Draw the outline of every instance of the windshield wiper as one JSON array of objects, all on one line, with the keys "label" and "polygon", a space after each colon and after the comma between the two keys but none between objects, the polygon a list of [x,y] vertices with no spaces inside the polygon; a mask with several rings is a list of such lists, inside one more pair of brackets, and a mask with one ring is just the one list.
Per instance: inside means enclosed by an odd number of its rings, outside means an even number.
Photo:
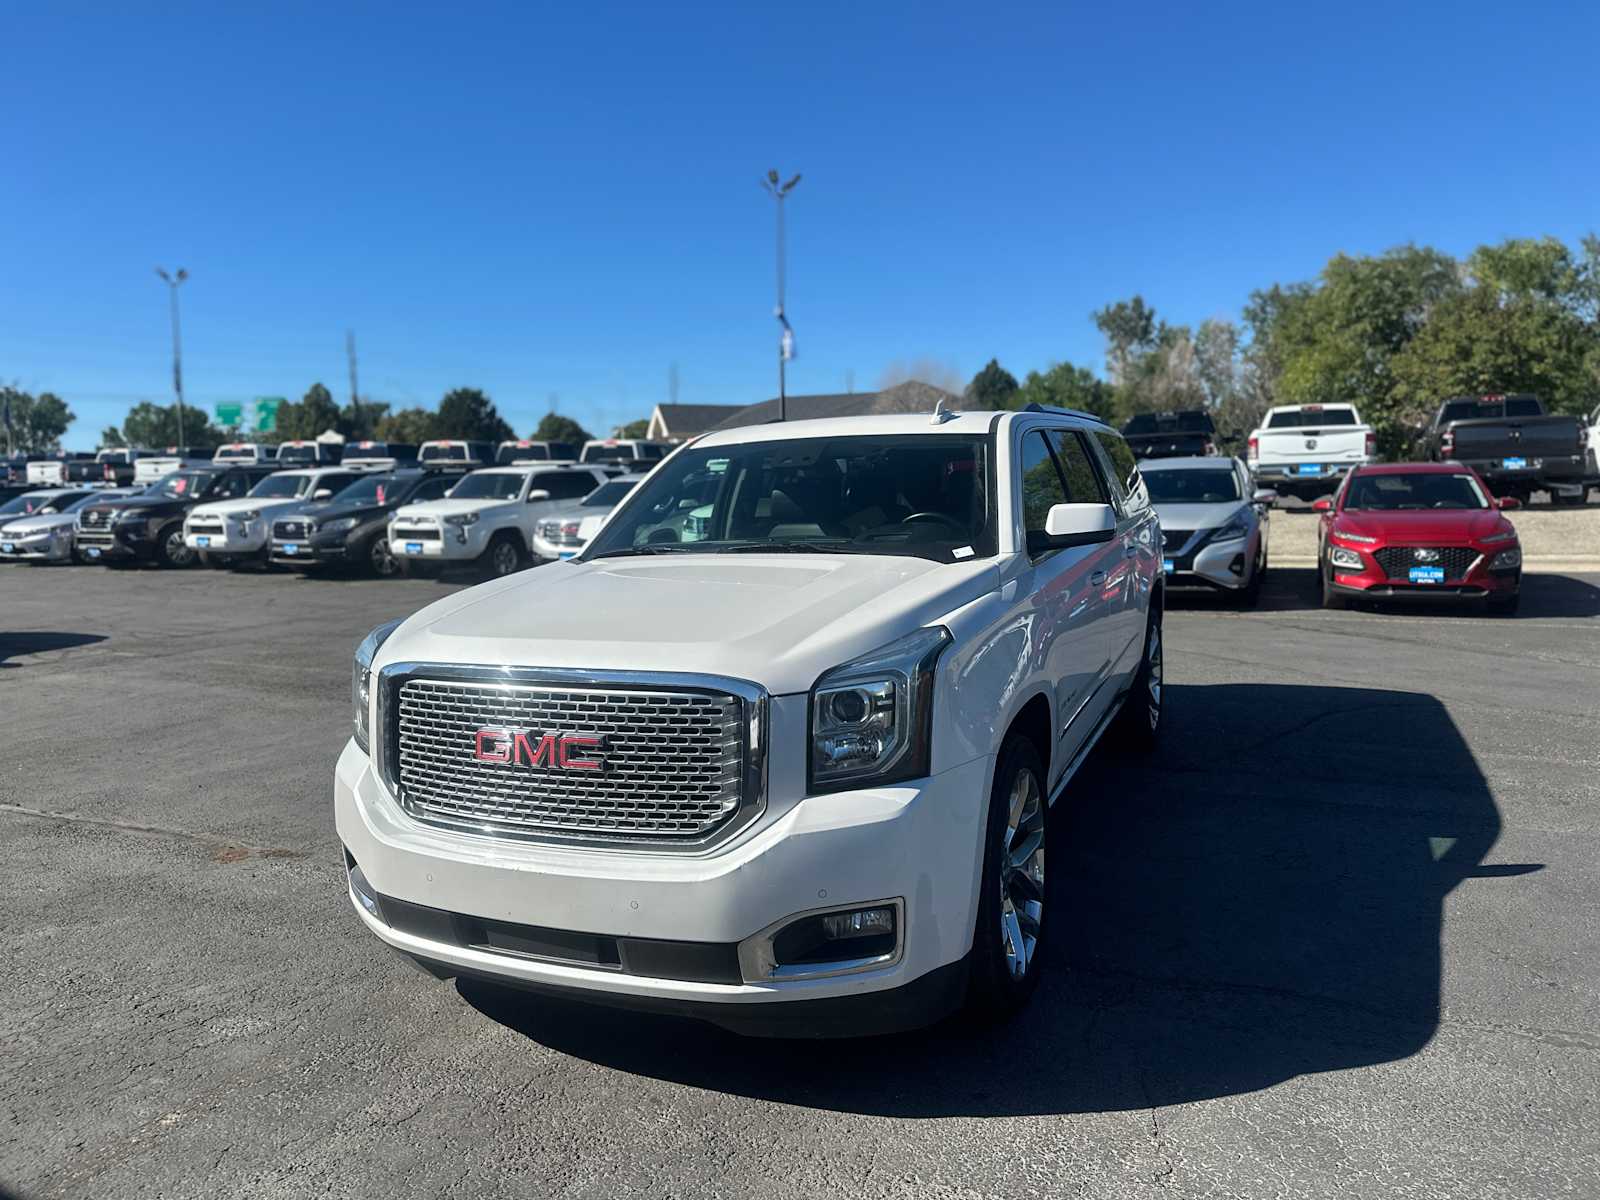
[{"label": "windshield wiper", "polygon": [[782,541],[741,543],[719,549],[717,553],[872,553],[867,548],[856,546],[849,542],[838,540],[826,541]]},{"label": "windshield wiper", "polygon": [[693,551],[695,547],[691,544],[673,543],[655,543],[610,551],[587,557],[585,562],[614,557],[658,554]]}]

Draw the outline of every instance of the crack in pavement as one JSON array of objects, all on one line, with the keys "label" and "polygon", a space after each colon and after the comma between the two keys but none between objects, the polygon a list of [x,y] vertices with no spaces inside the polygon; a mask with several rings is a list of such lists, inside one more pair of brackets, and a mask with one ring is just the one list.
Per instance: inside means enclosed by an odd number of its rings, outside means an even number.
[{"label": "crack in pavement", "polygon": [[82,824],[124,832],[148,834],[195,842],[211,849],[213,861],[226,864],[253,858],[275,858],[300,859],[309,857],[310,851],[283,847],[259,847],[215,835],[130,821],[72,813],[57,812],[8,803],[0,803],[0,813],[73,824]]}]

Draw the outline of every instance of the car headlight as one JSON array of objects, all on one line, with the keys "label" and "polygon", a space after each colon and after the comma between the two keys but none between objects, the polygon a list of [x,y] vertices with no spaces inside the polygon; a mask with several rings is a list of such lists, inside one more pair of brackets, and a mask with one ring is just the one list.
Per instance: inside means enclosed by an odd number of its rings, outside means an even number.
[{"label": "car headlight", "polygon": [[1497,553],[1490,564],[1491,569],[1500,569],[1519,568],[1522,564],[1522,556],[1520,546],[1514,546]]},{"label": "car headlight", "polygon": [[120,525],[133,525],[145,522],[148,518],[144,515],[133,510],[114,510],[109,519],[113,523]]},{"label": "car headlight", "polygon": [[1232,517],[1229,521],[1214,531],[1209,540],[1213,543],[1234,540],[1248,536],[1250,529],[1250,523],[1248,517],[1242,512]]},{"label": "car headlight", "polygon": [[1358,571],[1363,569],[1363,564],[1360,554],[1355,550],[1342,547],[1334,546],[1329,548],[1329,561],[1334,566]]},{"label": "car headlight", "polygon": [[355,653],[353,665],[353,724],[356,743],[363,752],[370,753],[370,708],[372,673],[371,666],[378,650],[404,619],[398,619],[376,627],[360,643]]},{"label": "car headlight", "polygon": [[354,517],[344,517],[331,520],[318,524],[315,528],[317,533],[338,533],[348,531],[356,526],[358,519]]},{"label": "car headlight", "polygon": [[476,523],[480,518],[480,514],[473,512],[468,512],[444,517],[444,523],[452,526],[463,527]]},{"label": "car headlight", "polygon": [[259,518],[261,514],[259,510],[247,510],[234,514],[234,519],[241,524],[247,524]]},{"label": "car headlight", "polygon": [[808,760],[808,790],[814,794],[864,784],[884,784],[928,774],[934,669],[939,654],[953,639],[944,627],[925,628],[824,674],[809,693],[810,745]]},{"label": "car headlight", "polygon": [[1493,544],[1508,541],[1514,539],[1517,535],[1514,529],[1506,529],[1483,537],[1480,541],[1485,544]]}]

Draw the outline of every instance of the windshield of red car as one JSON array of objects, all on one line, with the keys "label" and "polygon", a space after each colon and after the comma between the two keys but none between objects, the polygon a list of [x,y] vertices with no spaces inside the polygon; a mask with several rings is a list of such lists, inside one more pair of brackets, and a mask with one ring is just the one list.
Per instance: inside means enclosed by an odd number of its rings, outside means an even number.
[{"label": "windshield of red car", "polygon": [[1472,475],[1418,472],[1406,473],[1357,475],[1351,482],[1343,507],[1345,511],[1393,511],[1439,509],[1486,509],[1492,505],[1479,483]]}]

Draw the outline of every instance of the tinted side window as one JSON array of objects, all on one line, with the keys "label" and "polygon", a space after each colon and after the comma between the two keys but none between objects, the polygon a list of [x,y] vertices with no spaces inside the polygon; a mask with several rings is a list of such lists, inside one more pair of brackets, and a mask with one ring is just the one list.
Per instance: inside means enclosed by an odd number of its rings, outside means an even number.
[{"label": "tinted side window", "polygon": [[246,494],[255,481],[255,477],[248,476],[240,472],[226,472],[214,485],[210,491],[208,499],[228,499],[240,497]]},{"label": "tinted side window", "polygon": [[442,498],[453,484],[454,478],[445,476],[435,476],[421,482],[411,497],[411,502],[419,502]]},{"label": "tinted side window", "polygon": [[1108,495],[1092,461],[1091,452],[1083,440],[1083,435],[1069,431],[1056,430],[1049,433],[1049,439],[1065,479],[1069,503],[1112,503],[1112,497]]},{"label": "tinted side window", "polygon": [[356,480],[358,476],[353,473],[331,473],[321,477],[317,484],[317,490],[325,488],[336,494]]},{"label": "tinted side window", "polygon": [[1149,502],[1134,454],[1124,439],[1108,431],[1097,432],[1092,435],[1099,443],[1111,468],[1111,473],[1130,512],[1139,511],[1148,506]]},{"label": "tinted side window", "polygon": [[1049,509],[1054,505],[1068,502],[1068,492],[1044,433],[1040,431],[1030,431],[1023,438],[1019,473],[1023,516],[1027,548],[1030,555],[1037,556],[1048,551],[1049,547],[1045,544],[1045,526]]},{"label": "tinted side window", "polygon": [[556,484],[552,491],[552,497],[558,499],[577,499],[585,497],[598,485],[597,480],[586,472],[567,472],[557,476]]}]

